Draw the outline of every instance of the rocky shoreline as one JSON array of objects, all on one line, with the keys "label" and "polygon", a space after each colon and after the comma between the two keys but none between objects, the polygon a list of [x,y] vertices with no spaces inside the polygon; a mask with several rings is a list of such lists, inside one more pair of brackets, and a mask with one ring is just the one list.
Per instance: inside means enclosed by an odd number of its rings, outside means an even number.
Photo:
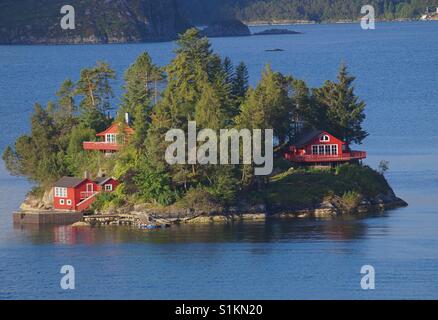
[{"label": "rocky shoreline", "polygon": [[141,208],[141,205],[137,206],[134,211],[114,214],[109,212],[96,215],[92,215],[84,217],[84,223],[80,224],[82,226],[95,226],[110,225],[137,226],[141,224],[171,225],[174,224],[219,224],[237,222],[263,221],[269,219],[294,219],[317,218],[331,218],[343,215],[360,215],[376,213],[407,206],[406,202],[392,194],[380,195],[372,199],[364,199],[357,208],[350,210],[344,207],[335,199],[325,201],[313,207],[303,208],[289,208],[283,207],[269,208],[263,205],[241,208],[231,208],[224,212],[196,212],[190,209],[170,212],[161,212],[151,209],[147,209]]},{"label": "rocky shoreline", "polygon": [[[306,207],[285,207],[280,204],[268,206],[264,204],[252,205],[242,203],[237,207],[232,207],[219,211],[207,211],[178,208],[174,206],[163,208],[154,208],[146,204],[133,205],[110,209],[104,212],[100,212],[84,216],[81,220],[72,225],[76,227],[89,226],[125,226],[136,227],[150,225],[160,226],[164,225],[189,224],[229,223],[242,221],[246,222],[255,221],[263,221],[267,219],[279,219],[330,218],[345,215],[361,215],[387,211],[393,209],[408,206],[406,202],[395,195],[391,189],[387,194],[381,194],[373,198],[364,198],[355,208],[347,208],[337,196],[325,200],[321,203]],[[51,197],[47,194],[39,202],[34,196],[28,196],[21,206],[21,212],[36,212],[40,211],[46,214],[51,208],[49,204]]]}]

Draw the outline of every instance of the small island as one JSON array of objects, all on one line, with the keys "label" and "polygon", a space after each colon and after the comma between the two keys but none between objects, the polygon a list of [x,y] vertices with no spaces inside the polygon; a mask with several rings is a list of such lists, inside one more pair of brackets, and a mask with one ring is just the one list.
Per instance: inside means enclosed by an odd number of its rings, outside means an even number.
[{"label": "small island", "polygon": [[211,38],[214,37],[225,37],[248,36],[252,35],[249,29],[248,26],[239,20],[235,19],[229,19],[227,20],[223,20],[214,22],[210,24],[204,29],[200,32],[204,35]]},{"label": "small island", "polygon": [[287,29],[269,29],[259,32],[254,33],[252,34],[256,36],[269,35],[294,35],[301,34],[303,33]]},{"label": "small island", "polygon": [[[214,53],[208,40],[196,29],[188,29],[177,42],[176,55],[169,65],[158,68],[146,52],[142,53],[124,73],[123,93],[118,106],[112,104],[113,90],[111,85],[116,75],[109,65],[102,62],[81,71],[77,81],[66,79],[56,94],[56,99],[45,106],[36,104],[31,120],[31,131],[17,139],[14,145],[6,148],[2,157],[10,174],[27,177],[35,186],[14,216],[15,223],[56,223],[81,225],[119,225],[143,228],[159,228],[184,223],[227,223],[231,221],[318,217],[372,213],[407,205],[397,197],[384,176],[389,165],[384,161],[376,170],[362,163],[368,153],[355,148],[369,135],[362,126],[366,104],[355,95],[353,88],[354,77],[348,73],[346,66],[342,65],[336,80],[328,80],[319,88],[309,88],[305,81],[273,70],[267,65],[255,87],[249,87],[247,66],[242,62],[234,66],[230,60]],[[222,129],[273,129],[274,145],[272,172],[267,175],[255,175],[255,163],[226,165],[206,164],[171,164],[165,161],[165,152],[170,143],[164,138],[170,129],[180,129],[187,133],[188,122],[195,120],[198,130],[207,129],[217,132]],[[117,110],[113,117],[107,117],[112,108]]]}]

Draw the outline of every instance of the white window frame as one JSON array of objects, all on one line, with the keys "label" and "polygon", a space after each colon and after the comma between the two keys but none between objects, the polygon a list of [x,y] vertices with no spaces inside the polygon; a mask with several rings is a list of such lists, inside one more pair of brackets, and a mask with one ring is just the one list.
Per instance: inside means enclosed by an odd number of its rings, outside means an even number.
[{"label": "white window frame", "polygon": [[318,145],[318,155],[325,155],[325,145]]},{"label": "white window frame", "polygon": [[67,203],[66,201],[67,205],[71,206],[69,205],[72,205],[72,200],[71,199],[67,199]]},{"label": "white window frame", "polygon": [[327,135],[325,134],[320,137],[320,142],[330,142],[330,137]]},{"label": "white window frame", "polygon": [[312,145],[311,148],[312,155],[321,155],[325,156],[334,155],[338,155],[339,153],[339,149],[337,144],[328,144],[326,145],[318,144],[316,145]]},{"label": "white window frame", "polygon": [[105,141],[108,143],[116,143],[117,139],[117,134],[113,133],[109,133],[105,135]]},{"label": "white window frame", "polygon": [[65,205],[65,199],[59,199],[59,204],[61,205]]},{"label": "white window frame", "polygon": [[67,196],[67,188],[61,187],[55,187],[55,197],[64,198],[68,197]]},{"label": "white window frame", "polygon": [[86,186],[86,192],[94,192],[94,184],[92,183],[87,183]]},{"label": "white window frame", "polygon": [[105,184],[104,187],[105,191],[113,191],[113,187],[112,184]]}]

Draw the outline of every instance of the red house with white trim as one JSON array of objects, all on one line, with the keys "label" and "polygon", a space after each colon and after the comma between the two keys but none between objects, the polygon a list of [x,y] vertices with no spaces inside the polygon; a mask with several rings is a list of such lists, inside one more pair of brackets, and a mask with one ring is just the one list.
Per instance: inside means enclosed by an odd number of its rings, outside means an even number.
[{"label": "red house with white trim", "polygon": [[[94,150],[101,151],[108,155],[119,151],[122,146],[127,143],[130,136],[134,134],[134,130],[127,124],[122,125],[121,123],[114,123],[104,131],[96,134],[96,135],[100,141],[93,141],[83,142],[83,150]],[[127,123],[129,123],[128,116],[127,117]],[[123,137],[119,137],[122,133]]]},{"label": "red house with white trim", "polygon": [[55,183],[53,187],[53,199],[54,209],[58,210],[77,211],[83,211],[89,208],[95,200],[95,196],[101,192],[112,192],[118,187],[119,182],[113,178],[98,178],[94,181],[88,178],[84,178],[82,179],[74,177],[63,177]]},{"label": "red house with white trim", "polygon": [[302,133],[291,145],[284,155],[284,158],[298,164],[309,165],[333,166],[338,164],[360,162],[361,160],[366,158],[366,152],[362,151],[357,151],[351,150],[348,144],[325,131],[315,130],[311,130]]},{"label": "red house with white trim", "polygon": [[111,192],[115,190],[119,184],[119,181],[111,177],[99,177],[94,180],[96,182],[97,186],[97,191],[99,192],[103,191],[104,192]]}]

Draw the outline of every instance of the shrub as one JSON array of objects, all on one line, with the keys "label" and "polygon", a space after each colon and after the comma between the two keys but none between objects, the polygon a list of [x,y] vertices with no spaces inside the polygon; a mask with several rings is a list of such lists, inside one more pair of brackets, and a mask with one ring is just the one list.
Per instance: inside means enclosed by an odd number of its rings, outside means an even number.
[{"label": "shrub", "polygon": [[362,195],[355,191],[347,191],[342,195],[341,200],[343,206],[346,212],[350,213],[355,211],[361,202],[362,200]]},{"label": "shrub", "polygon": [[199,212],[206,213],[216,212],[221,210],[222,208],[216,198],[206,189],[202,187],[198,187],[188,191],[178,204],[183,207],[188,209],[192,209]]},{"label": "shrub", "polygon": [[138,189],[139,198],[143,201],[148,202],[154,202],[158,203],[162,205],[169,205],[173,203],[176,199],[176,193],[171,189],[170,182],[170,178],[168,174],[163,172],[158,172],[151,168],[149,166],[147,162],[143,162],[140,167],[133,180]]},{"label": "shrub", "polygon": [[107,209],[112,201],[117,197],[112,193],[103,192],[96,195],[96,199],[93,203],[91,207],[92,212],[93,211],[98,210],[96,211],[101,211]]}]

